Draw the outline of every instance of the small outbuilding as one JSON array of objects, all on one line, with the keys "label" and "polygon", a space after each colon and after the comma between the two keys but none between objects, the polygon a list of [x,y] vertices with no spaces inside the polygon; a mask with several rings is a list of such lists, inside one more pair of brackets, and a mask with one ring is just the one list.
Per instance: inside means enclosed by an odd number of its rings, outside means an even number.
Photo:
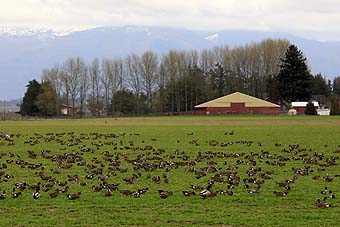
[{"label": "small outbuilding", "polygon": [[69,106],[62,104],[61,107],[61,114],[66,116],[70,116],[72,117],[76,116],[77,112],[77,108],[72,107],[74,106]]},{"label": "small outbuilding", "polygon": [[324,116],[329,116],[330,114],[330,109],[324,108],[319,108],[321,109],[317,109],[317,115]]},{"label": "small outbuilding", "polygon": [[281,111],[281,107],[278,105],[261,99],[244,94],[239,92],[237,92],[203,103],[199,105],[195,106],[195,115],[222,114],[237,114],[244,113],[265,114],[279,114]]},{"label": "small outbuilding", "polygon": [[[291,104],[292,108],[296,110],[298,114],[304,114],[306,109],[306,107],[308,103],[309,102],[292,102]],[[319,103],[316,101],[314,101],[312,102],[316,110],[320,109],[319,108]]]}]

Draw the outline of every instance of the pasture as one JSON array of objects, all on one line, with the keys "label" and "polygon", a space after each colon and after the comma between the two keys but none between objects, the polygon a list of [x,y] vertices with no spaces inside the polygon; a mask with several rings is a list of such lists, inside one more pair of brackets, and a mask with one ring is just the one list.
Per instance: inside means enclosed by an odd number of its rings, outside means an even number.
[{"label": "pasture", "polygon": [[[0,216],[0,226],[338,226],[340,206],[340,121],[339,117],[275,116],[215,116],[203,117],[190,116],[184,117],[115,118],[101,119],[22,121],[8,121],[0,122],[0,183]],[[39,199],[31,198],[34,192],[39,192]],[[211,193],[206,195],[202,191]]]}]

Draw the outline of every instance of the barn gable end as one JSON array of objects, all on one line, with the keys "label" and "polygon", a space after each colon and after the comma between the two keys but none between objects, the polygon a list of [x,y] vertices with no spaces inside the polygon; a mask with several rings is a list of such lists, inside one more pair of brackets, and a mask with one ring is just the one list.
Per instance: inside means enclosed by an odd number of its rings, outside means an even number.
[{"label": "barn gable end", "polygon": [[199,105],[195,106],[195,114],[199,115],[210,114],[221,114],[236,113],[234,114],[243,113],[247,113],[270,114],[279,114],[281,110],[280,106],[248,95],[238,92],[237,92],[203,103]]}]

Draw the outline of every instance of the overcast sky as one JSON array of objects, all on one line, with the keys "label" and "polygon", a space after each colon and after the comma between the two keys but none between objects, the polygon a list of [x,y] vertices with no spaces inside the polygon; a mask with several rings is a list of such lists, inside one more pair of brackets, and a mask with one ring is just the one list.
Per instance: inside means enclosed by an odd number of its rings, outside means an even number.
[{"label": "overcast sky", "polygon": [[0,26],[10,26],[27,27],[36,29],[45,28],[62,31],[78,30],[100,26],[114,26],[135,25],[179,27],[198,30],[246,29],[253,30],[275,31],[288,32],[306,37],[322,40],[340,40],[340,0],[1,0],[0,15]]}]

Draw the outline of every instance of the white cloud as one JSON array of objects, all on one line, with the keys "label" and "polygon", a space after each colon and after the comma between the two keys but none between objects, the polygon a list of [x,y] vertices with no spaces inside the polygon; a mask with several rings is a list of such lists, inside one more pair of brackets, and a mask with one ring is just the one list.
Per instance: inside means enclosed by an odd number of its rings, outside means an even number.
[{"label": "white cloud", "polygon": [[323,32],[329,36],[330,33],[340,33],[340,1],[336,0],[264,0],[148,0],[50,0],[3,0],[0,9],[0,24],[4,26],[26,26],[34,28],[48,28],[56,30],[62,30],[81,29],[100,26],[145,25],[160,26],[181,27],[193,29],[209,29],[213,30],[226,29],[250,29],[269,30],[304,33]]}]

